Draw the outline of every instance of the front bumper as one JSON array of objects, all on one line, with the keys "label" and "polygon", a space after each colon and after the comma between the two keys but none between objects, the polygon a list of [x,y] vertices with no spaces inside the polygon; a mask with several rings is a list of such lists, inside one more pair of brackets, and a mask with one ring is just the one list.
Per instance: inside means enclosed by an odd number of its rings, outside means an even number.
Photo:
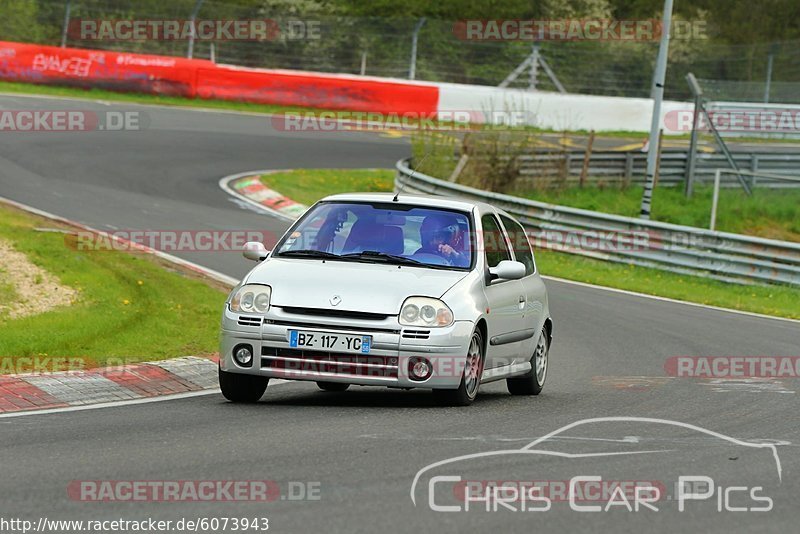
[{"label": "front bumper", "polygon": [[[459,386],[474,325],[471,321],[456,321],[451,327],[439,328],[402,327],[398,322],[397,316],[390,316],[382,320],[370,320],[288,313],[277,307],[271,308],[265,317],[231,312],[226,306],[223,314],[220,343],[220,364],[222,371],[296,380],[321,381],[408,388],[417,387],[441,389],[453,389]],[[323,351],[293,349],[289,345],[289,331],[294,329],[322,332],[372,336],[372,346],[368,355],[330,353]],[[409,359],[422,356],[432,362],[433,372],[425,381],[414,380],[409,375]],[[240,345],[251,345],[254,356],[252,366],[243,368],[233,358],[234,348]]]}]

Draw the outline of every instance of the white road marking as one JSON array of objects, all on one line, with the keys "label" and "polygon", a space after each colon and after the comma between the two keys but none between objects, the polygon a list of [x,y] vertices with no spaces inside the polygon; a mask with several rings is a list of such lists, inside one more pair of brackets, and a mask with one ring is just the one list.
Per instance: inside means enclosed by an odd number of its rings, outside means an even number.
[{"label": "white road marking", "polygon": [[229,182],[243,178],[248,177],[279,172],[289,172],[286,170],[256,170],[227,176],[220,179],[218,183],[221,189],[236,199],[241,201],[258,210],[260,213],[274,216],[289,222],[294,222],[296,218],[288,216],[276,210],[270,208],[255,201],[233,189],[229,184]]},{"label": "white road marking", "polygon": [[166,261],[200,272],[213,279],[233,287],[240,281],[236,278],[232,277],[190,261],[178,257],[149,247],[121,239],[114,235],[104,232],[70,219],[56,215],[46,211],[0,196],[0,201],[18,208],[30,213],[61,222],[68,225],[76,227],[108,237],[113,240],[128,243],[135,248],[148,252]]},{"label": "white road marking", "polygon": [[768,393],[795,394],[795,391],[787,388],[781,380],[772,378],[744,378],[742,379],[712,379],[702,383],[705,386],[710,387],[713,392],[726,393],[732,392],[753,393]]},{"label": "white road marking", "polygon": [[685,301],[631,291],[608,287],[550,276],[542,275],[543,279],[590,288],[623,294],[638,297],[684,305],[724,312],[766,319],[796,323],[800,324],[800,320],[796,319],[786,318],[720,307]]},{"label": "white road marking", "polygon": [[[12,418],[70,412],[100,409],[145,404],[183,399],[216,394],[221,394],[219,388],[189,392],[153,397],[85,405],[30,411],[15,412],[0,414],[0,419]],[[269,387],[292,382],[294,381],[279,379],[271,379]]]},{"label": "white road marking", "polygon": [[90,373],[53,373],[47,374],[25,376],[24,381],[43,391],[58,401],[72,405],[80,405],[97,404],[142,398],[141,394],[114,381],[104,376]]},{"label": "white road marking", "polygon": [[108,402],[89,405],[73,406],[32,411],[15,412],[0,414],[0,419],[13,418],[29,416],[81,411],[118,407],[150,403],[183,399],[220,393],[218,388],[213,390],[207,390],[181,393],[170,395],[129,400],[114,402]]},{"label": "white road marking", "polygon": [[257,208],[249,203],[242,200],[238,198],[232,198],[227,199],[232,203],[243,209],[259,214],[263,214],[265,212],[262,210]]}]

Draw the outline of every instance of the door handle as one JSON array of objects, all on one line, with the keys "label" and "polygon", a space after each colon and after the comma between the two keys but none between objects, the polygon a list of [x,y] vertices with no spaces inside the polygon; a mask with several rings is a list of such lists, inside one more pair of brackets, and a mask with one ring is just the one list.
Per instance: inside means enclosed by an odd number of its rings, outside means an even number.
[{"label": "door handle", "polygon": [[519,298],[519,302],[522,303],[526,302],[526,297],[524,295],[520,295]]},{"label": "door handle", "polygon": [[520,294],[518,303],[519,302],[518,306],[520,310],[524,310],[526,302],[526,297],[523,295],[521,295]]}]

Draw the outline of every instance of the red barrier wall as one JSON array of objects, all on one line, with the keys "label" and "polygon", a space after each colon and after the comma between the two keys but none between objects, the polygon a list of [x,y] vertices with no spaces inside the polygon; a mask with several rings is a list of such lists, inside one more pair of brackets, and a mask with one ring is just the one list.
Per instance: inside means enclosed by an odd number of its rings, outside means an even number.
[{"label": "red barrier wall", "polygon": [[214,66],[211,62],[203,60],[193,60],[171,57],[32,45],[0,41],[0,78],[11,81],[66,85],[177,96],[195,97],[197,69],[202,66]]},{"label": "red barrier wall", "polygon": [[273,71],[220,66],[212,69],[204,68],[199,69],[197,80],[197,97],[229,100],[241,100],[259,103],[385,113],[402,113],[406,112],[433,113],[437,111],[439,92],[437,87],[371,79],[360,79],[354,76],[341,76],[299,72]]},{"label": "red barrier wall", "polygon": [[244,101],[269,104],[388,113],[436,113],[439,97],[439,89],[432,85],[419,85],[365,78],[286,71],[277,71],[219,66],[205,60],[192,60],[174,57],[43,46],[0,41],[0,80],[66,85],[177,96]]}]

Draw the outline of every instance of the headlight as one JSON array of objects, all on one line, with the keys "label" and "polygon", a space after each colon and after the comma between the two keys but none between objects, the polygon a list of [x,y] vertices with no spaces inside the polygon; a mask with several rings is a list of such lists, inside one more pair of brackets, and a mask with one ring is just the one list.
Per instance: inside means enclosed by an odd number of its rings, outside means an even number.
[{"label": "headlight", "polygon": [[436,327],[445,327],[453,324],[453,314],[449,307],[440,300],[426,297],[409,297],[403,304],[400,314],[400,324],[407,326]]},{"label": "headlight", "polygon": [[265,285],[247,284],[235,291],[229,303],[229,307],[230,311],[234,312],[253,313],[264,314],[270,309],[271,288]]}]

